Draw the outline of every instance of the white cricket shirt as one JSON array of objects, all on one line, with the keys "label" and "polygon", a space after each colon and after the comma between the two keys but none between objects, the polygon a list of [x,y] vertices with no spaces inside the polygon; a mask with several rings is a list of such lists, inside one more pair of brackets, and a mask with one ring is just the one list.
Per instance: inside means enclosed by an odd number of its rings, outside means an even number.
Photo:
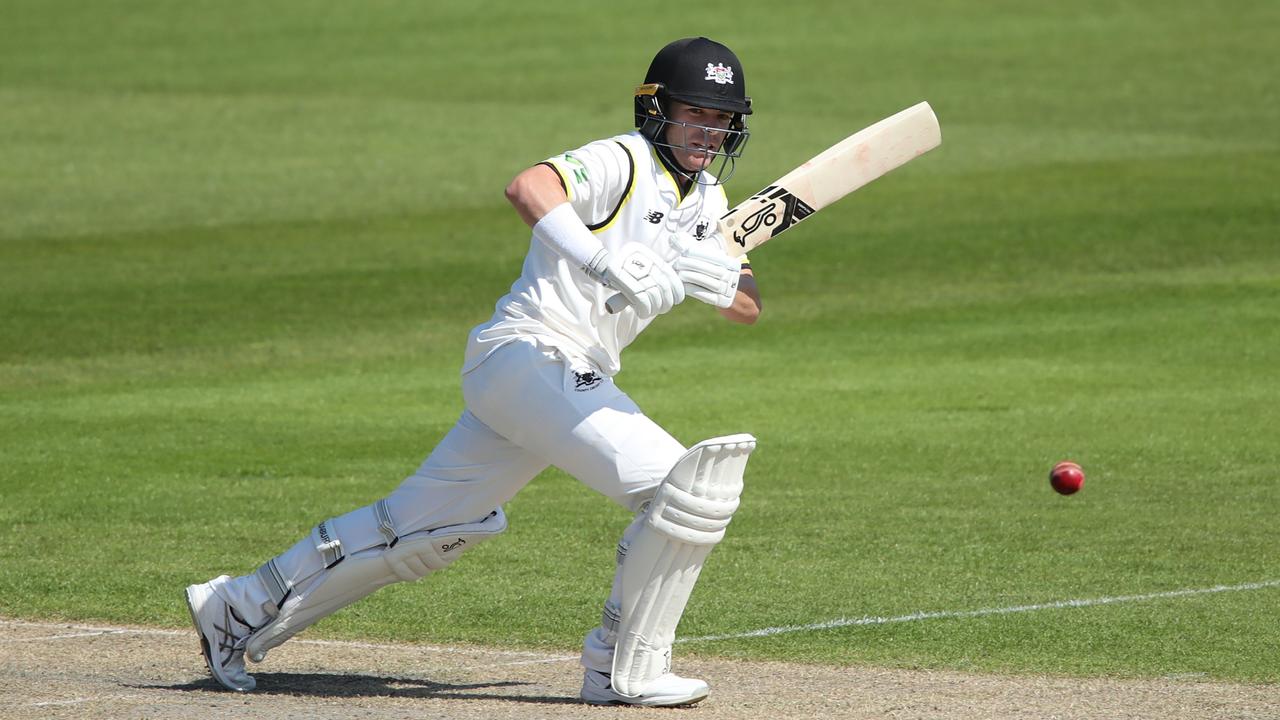
[{"label": "white cricket shirt", "polygon": [[[562,153],[543,162],[557,172],[575,213],[612,254],[630,241],[645,244],[666,260],[673,262],[678,254],[667,241],[670,234],[680,230],[701,239],[711,236],[716,220],[728,210],[724,191],[706,171],[683,198],[673,177],[661,163],[651,145],[636,131]],[[573,365],[585,365],[612,377],[620,368],[620,353],[648,324],[629,307],[613,316],[606,311],[604,302],[616,292],[587,276],[535,237],[524,261],[522,272],[507,294],[498,301],[493,316],[470,333],[463,372],[471,371],[500,346],[521,338],[531,338],[560,352]]]}]

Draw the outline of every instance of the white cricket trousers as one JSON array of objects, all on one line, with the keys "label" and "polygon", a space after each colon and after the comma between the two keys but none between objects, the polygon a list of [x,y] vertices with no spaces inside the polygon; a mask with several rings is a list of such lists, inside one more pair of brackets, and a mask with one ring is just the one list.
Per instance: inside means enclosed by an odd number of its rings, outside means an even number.
[{"label": "white cricket trousers", "polygon": [[648,417],[609,377],[580,377],[558,354],[531,341],[516,341],[503,346],[462,378],[462,388],[467,408],[453,428],[412,476],[408,477],[388,498],[389,507],[401,528],[433,528],[477,520],[508,501],[548,465],[558,467],[634,513],[651,496],[686,448]]},{"label": "white cricket trousers", "polygon": [[[503,346],[462,378],[466,410],[421,466],[386,498],[388,509],[400,534],[478,521],[507,502],[545,467],[558,467],[634,513],[655,494],[656,489],[686,448],[640,411],[636,404],[607,377],[573,370],[555,351],[522,339]],[[333,519],[348,553],[384,543],[369,507]],[[236,578],[225,589],[229,601],[255,626],[269,619],[259,610],[269,598],[261,582],[252,574]],[[311,537],[306,537],[274,560],[283,577],[301,580],[324,568]]]}]

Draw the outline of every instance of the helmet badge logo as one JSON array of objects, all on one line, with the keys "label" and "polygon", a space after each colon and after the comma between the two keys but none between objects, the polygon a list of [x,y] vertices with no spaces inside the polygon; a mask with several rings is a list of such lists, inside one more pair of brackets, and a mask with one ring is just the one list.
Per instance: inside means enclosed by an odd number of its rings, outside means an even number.
[{"label": "helmet badge logo", "polygon": [[707,62],[705,80],[713,81],[720,85],[730,84],[734,84],[733,75],[733,68],[725,66],[723,63],[712,64]]}]

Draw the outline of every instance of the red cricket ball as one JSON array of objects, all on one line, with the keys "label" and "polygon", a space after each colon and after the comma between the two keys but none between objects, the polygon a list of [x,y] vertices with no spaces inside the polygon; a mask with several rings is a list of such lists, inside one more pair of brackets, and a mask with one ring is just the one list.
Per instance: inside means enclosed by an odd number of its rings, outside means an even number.
[{"label": "red cricket ball", "polygon": [[1055,491],[1064,495],[1070,495],[1080,490],[1085,480],[1085,475],[1080,465],[1072,461],[1063,461],[1054,466],[1049,476],[1050,483]]}]

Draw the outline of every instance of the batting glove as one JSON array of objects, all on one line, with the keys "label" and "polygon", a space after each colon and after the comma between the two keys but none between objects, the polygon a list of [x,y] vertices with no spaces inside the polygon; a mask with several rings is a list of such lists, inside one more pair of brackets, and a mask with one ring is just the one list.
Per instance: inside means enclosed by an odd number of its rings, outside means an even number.
[{"label": "batting glove", "polygon": [[710,243],[701,243],[686,233],[675,233],[670,236],[670,244],[680,254],[672,265],[679,276],[688,296],[723,309],[731,306],[736,295],[741,272],[741,261],[731,257]]},{"label": "batting glove", "polygon": [[615,254],[602,249],[586,268],[588,273],[609,287],[619,292],[640,318],[647,319],[667,312],[686,298],[685,284],[672,265],[646,246],[636,243],[627,243]]}]

